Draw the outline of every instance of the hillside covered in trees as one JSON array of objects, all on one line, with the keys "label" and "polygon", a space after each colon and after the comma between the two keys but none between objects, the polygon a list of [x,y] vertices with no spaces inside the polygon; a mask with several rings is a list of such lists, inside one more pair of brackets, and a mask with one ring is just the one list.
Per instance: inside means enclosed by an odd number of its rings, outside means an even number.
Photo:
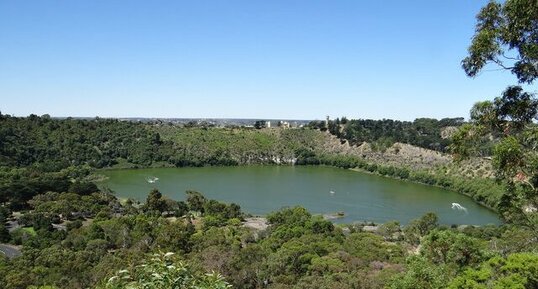
[{"label": "hillside covered in trees", "polygon": [[[310,128],[285,129],[221,128],[201,126],[179,126],[162,123],[142,123],[109,119],[55,119],[48,116],[39,116],[33,115],[23,118],[0,114],[0,166],[16,167],[38,166],[44,170],[54,171],[75,165],[87,165],[94,168],[113,167],[118,164],[134,166],[168,165],[179,166],[234,165],[265,163],[282,163],[293,164],[304,152],[311,152],[318,155],[325,154],[338,154],[344,152],[344,148],[320,131],[326,130],[324,122],[312,123]],[[452,128],[461,123],[459,119],[446,119],[439,121],[431,119],[421,119],[412,123],[388,120],[377,121],[363,120],[329,121],[329,131],[333,134],[349,141],[351,147],[364,143],[381,144],[385,150],[396,142],[405,143],[428,149],[445,149],[450,143],[450,136],[443,136],[443,129]]]},{"label": "hillside covered in trees", "polygon": [[386,119],[381,120],[359,119],[352,119],[348,120],[345,116],[334,120],[320,121],[314,121],[309,124],[310,127],[328,131],[337,137],[348,142],[352,145],[359,145],[365,142],[374,144],[382,148],[387,148],[397,142],[409,144],[423,148],[428,149],[446,152],[451,142],[451,135],[460,126],[464,123],[464,118],[445,118],[440,120],[428,118],[421,118],[417,119],[412,122]]}]

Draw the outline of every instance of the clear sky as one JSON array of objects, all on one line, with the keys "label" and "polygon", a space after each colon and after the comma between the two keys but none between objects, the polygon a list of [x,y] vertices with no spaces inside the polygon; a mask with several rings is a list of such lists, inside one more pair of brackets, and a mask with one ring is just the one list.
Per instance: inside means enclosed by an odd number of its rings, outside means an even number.
[{"label": "clear sky", "polygon": [[327,115],[334,117],[413,120],[418,117],[466,117],[474,101],[495,98],[507,85],[517,83],[509,72],[495,71],[484,72],[475,79],[467,78],[460,65],[474,31],[475,15],[488,0],[433,0],[409,1],[309,0],[255,1],[251,0],[131,1],[104,0],[100,1],[40,1],[0,0],[0,111],[5,114],[24,116],[32,113],[56,116],[149,117],[192,117],[322,119]]}]

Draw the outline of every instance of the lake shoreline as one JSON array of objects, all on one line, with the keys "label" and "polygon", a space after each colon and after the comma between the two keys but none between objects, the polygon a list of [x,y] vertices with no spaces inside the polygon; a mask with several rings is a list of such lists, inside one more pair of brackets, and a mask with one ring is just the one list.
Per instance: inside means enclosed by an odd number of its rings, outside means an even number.
[{"label": "lake shoreline", "polygon": [[[333,220],[337,223],[369,222],[382,223],[392,220],[398,220],[403,224],[429,211],[439,212],[443,216],[442,223],[447,225],[458,224],[472,224],[476,225],[491,223],[500,224],[504,222],[497,213],[479,204],[469,196],[440,187],[411,181],[401,183],[402,179],[387,177],[354,169],[343,169],[335,166],[319,165],[313,166],[250,165],[246,166],[216,166],[171,168],[121,169],[100,171],[111,179],[99,183],[99,187],[107,187],[117,192],[116,196],[136,199],[143,202],[150,189],[157,188],[165,195],[175,200],[184,199],[183,192],[189,190],[199,191],[211,198],[227,202],[236,202],[253,215],[264,215],[284,207],[302,206],[319,215],[334,214],[341,211],[344,216]],[[471,210],[470,219],[450,209],[450,204],[455,202],[461,204]],[[488,211],[496,220],[482,221],[478,214]],[[408,197],[419,198],[419,203],[409,202]],[[152,177],[159,177],[158,181],[154,183],[146,181]],[[412,210],[418,210],[416,214]]]},{"label": "lake shoreline", "polygon": [[[494,207],[489,205],[484,202],[477,200],[471,195],[467,193],[455,190],[438,185],[418,181],[407,178],[403,178],[381,174],[377,172],[373,172],[359,167],[347,168],[331,165],[324,164],[312,165],[296,165],[284,163],[280,164],[271,163],[267,164],[252,164],[226,165],[216,165],[194,166],[184,166],[180,167],[160,164],[156,166],[137,167],[108,167],[95,170],[98,172],[101,171],[134,170],[154,169],[163,168],[203,168],[212,167],[216,168],[235,167],[257,167],[255,166],[270,167],[326,167],[342,169],[372,175],[383,177],[389,179],[401,181],[409,183],[417,184],[444,189],[450,191],[469,197],[476,203],[485,208],[497,214],[502,218],[498,211]],[[97,174],[98,179],[97,183],[105,181],[108,177],[101,174]]]}]

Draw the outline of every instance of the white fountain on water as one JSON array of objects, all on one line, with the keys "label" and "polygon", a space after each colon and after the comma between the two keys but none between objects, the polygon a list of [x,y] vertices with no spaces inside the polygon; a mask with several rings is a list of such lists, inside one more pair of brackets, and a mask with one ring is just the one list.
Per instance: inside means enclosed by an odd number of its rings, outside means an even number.
[{"label": "white fountain on water", "polygon": [[459,204],[460,203],[452,203],[452,207],[450,207],[454,210],[463,211],[466,213],[467,213],[467,209]]}]

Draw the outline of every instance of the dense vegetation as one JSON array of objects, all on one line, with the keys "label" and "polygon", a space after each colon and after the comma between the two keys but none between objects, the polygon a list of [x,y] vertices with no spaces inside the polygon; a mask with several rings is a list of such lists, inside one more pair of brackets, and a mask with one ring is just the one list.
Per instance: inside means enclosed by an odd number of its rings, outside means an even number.
[{"label": "dense vegetation", "polygon": [[52,119],[46,115],[41,117],[33,115],[26,118],[18,118],[0,114],[0,165],[23,167],[33,165],[47,171],[56,171],[63,168],[85,164],[99,168],[113,165],[117,163],[119,159],[125,159],[134,164],[143,165],[149,165],[154,161],[159,161],[162,155],[159,151],[161,143],[158,133],[147,131],[143,125],[107,119],[97,119],[90,121],[78,119]]},{"label": "dense vegetation", "polygon": [[440,120],[427,118],[420,118],[410,122],[385,119],[381,120],[355,119],[348,120],[347,118],[344,117],[333,120],[311,122],[309,126],[315,128],[322,130],[327,130],[332,134],[343,140],[347,140],[351,145],[359,145],[365,142],[372,143],[385,148],[391,146],[396,142],[407,143],[424,148],[441,151],[445,151],[450,144],[450,131],[462,125],[464,120],[463,118],[445,118]]},{"label": "dense vegetation", "polygon": [[[26,288],[30,286],[53,286],[49,288],[129,288],[177,288],[172,285],[184,284],[182,288],[226,288],[227,284],[235,288],[442,288],[447,284],[454,286],[468,280],[519,284],[531,289],[538,281],[533,271],[538,264],[538,255],[520,252],[538,250],[538,244],[532,241],[533,232],[517,226],[449,228],[437,226],[437,216],[430,213],[402,228],[397,222],[390,222],[380,226],[375,233],[363,231],[361,225],[337,226],[299,207],[282,209],[266,217],[270,225],[266,231],[254,231],[243,226],[242,221],[246,216],[237,205],[208,200],[199,192],[189,192],[185,202],[171,201],[155,190],[149,193],[145,204],[128,201],[121,204],[109,193],[99,191],[85,196],[73,193],[51,193],[34,197],[30,202],[34,211],[26,214],[24,226],[11,233],[9,238],[12,243],[23,245],[23,255],[14,259],[0,258],[0,288]],[[493,272],[502,266],[503,276],[491,273],[478,277],[472,272]],[[64,229],[52,226],[53,222],[62,222]],[[205,276],[204,272],[218,272],[221,276],[216,273]]]},{"label": "dense vegetation", "polygon": [[20,118],[0,114],[0,167],[31,167],[44,171],[57,171],[73,166],[85,165],[95,168],[118,166],[134,166],[169,165],[182,166],[231,165],[261,163],[292,163],[298,149],[314,150],[322,145],[323,139],[318,131],[307,129],[257,130],[253,128],[210,128],[203,126],[187,126],[183,127],[159,123],[148,124],[108,119],[56,119],[45,116],[32,115],[26,118]]},{"label": "dense vegetation", "polygon": [[283,163],[292,164],[297,156],[297,151],[306,150],[310,151],[319,150],[323,143],[323,136],[317,131],[309,129],[270,129],[262,130],[247,128],[179,128],[175,126],[158,126],[153,128],[161,135],[162,139],[173,144],[170,162],[178,166],[227,165],[266,163],[277,164]]}]

